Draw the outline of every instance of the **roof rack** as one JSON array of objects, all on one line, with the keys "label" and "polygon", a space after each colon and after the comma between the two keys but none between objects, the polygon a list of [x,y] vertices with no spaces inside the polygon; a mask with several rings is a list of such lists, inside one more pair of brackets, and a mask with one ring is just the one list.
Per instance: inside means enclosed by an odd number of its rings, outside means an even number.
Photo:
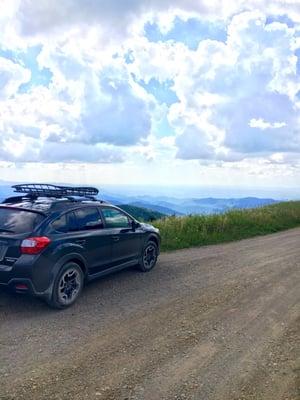
[{"label": "roof rack", "polygon": [[40,196],[45,197],[53,197],[57,198],[66,197],[70,197],[74,196],[83,197],[94,199],[94,196],[98,195],[99,191],[97,188],[91,187],[75,187],[63,186],[48,184],[18,184],[12,186],[15,192],[20,193],[24,193],[32,197],[36,197]]}]

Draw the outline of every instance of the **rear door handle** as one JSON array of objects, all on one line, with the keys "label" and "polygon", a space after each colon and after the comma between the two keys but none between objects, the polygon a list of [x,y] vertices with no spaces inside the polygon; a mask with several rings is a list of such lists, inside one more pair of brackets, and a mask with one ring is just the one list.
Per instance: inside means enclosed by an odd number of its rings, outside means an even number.
[{"label": "rear door handle", "polygon": [[80,245],[85,245],[86,244],[86,240],[82,240],[84,239],[80,240],[76,240],[76,243]]},{"label": "rear door handle", "polygon": [[115,242],[119,241],[120,237],[118,236],[113,236],[113,241]]}]

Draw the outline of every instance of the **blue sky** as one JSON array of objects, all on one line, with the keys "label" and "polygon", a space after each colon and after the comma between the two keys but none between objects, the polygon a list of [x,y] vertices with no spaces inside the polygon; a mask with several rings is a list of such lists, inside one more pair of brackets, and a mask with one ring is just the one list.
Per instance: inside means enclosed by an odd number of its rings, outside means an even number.
[{"label": "blue sky", "polygon": [[189,18],[185,21],[179,17],[175,17],[171,29],[166,32],[162,32],[160,29],[159,24],[151,22],[146,23],[144,27],[145,36],[148,40],[153,42],[166,41],[171,41],[183,43],[191,50],[196,50],[200,41],[208,39],[225,42],[227,38],[227,28],[223,21],[208,21],[197,18]]},{"label": "blue sky", "polygon": [[236,1],[229,6],[225,1],[131,1],[111,1],[77,0],[63,2],[4,0],[5,5],[0,12],[0,179],[15,180],[57,181],[57,175],[66,182],[108,184],[209,185],[273,187],[298,187],[300,182],[300,5],[274,0],[272,4],[266,1]]},{"label": "blue sky", "polygon": [[11,61],[15,64],[19,64],[29,70],[31,75],[29,80],[21,84],[18,89],[18,93],[25,93],[35,86],[39,86],[40,85],[48,87],[51,81],[52,75],[51,70],[47,68],[41,68],[38,63],[37,58],[43,48],[40,44],[35,46],[29,47],[23,50],[6,49],[6,47],[0,48],[0,57],[6,58],[6,59]]}]

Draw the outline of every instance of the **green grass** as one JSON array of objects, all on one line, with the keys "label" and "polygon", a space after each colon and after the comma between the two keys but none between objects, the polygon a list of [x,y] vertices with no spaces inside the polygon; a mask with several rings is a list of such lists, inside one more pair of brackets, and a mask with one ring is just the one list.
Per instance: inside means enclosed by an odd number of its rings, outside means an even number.
[{"label": "green grass", "polygon": [[155,221],[153,224],[160,229],[162,240],[162,251],[172,250],[191,247],[218,243],[232,241],[275,232],[295,227],[300,226],[300,201],[293,201],[289,202],[284,202],[258,208],[245,210],[234,210],[221,214],[217,214],[205,216],[201,215],[194,215],[183,217],[167,217],[163,219]]}]

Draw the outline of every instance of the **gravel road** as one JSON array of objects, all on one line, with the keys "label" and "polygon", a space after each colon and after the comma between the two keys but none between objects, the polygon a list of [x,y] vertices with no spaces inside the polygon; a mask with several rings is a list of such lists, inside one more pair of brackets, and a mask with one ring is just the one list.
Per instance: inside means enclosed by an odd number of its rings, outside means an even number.
[{"label": "gravel road", "polygon": [[124,271],[94,282],[87,286],[80,300],[70,309],[63,311],[51,311],[41,301],[0,292],[0,400],[84,399],[151,400],[173,399],[218,400],[256,399],[273,400],[300,400],[300,228],[284,232],[223,245],[202,247],[162,254],[156,268],[146,275],[133,270]]}]

